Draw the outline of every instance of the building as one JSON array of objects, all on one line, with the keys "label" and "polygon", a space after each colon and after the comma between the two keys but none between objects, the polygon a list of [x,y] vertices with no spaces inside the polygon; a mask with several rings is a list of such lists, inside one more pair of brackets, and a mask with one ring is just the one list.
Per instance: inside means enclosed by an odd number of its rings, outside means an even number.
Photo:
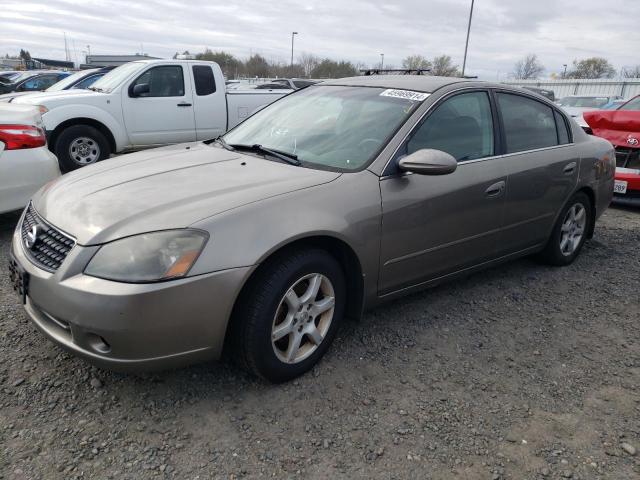
[{"label": "building", "polygon": [[132,61],[141,60],[158,59],[158,57],[153,57],[146,55],[134,54],[136,55],[86,55],[86,63],[81,65],[80,68],[93,68],[113,66],[118,66]]}]

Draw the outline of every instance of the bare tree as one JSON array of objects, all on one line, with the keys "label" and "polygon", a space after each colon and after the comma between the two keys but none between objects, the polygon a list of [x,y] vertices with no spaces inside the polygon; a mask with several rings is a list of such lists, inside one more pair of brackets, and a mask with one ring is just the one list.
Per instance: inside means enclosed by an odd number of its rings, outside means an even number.
[{"label": "bare tree", "polygon": [[529,54],[514,64],[513,77],[516,79],[522,80],[531,79],[537,79],[545,71],[545,67],[540,62],[536,54]]},{"label": "bare tree", "polygon": [[640,78],[640,65],[636,65],[635,67],[626,68],[626,67],[622,69],[621,73],[622,73],[623,78]]},{"label": "bare tree", "polygon": [[298,58],[298,62],[302,67],[304,72],[304,76],[309,77],[314,69],[320,64],[321,60],[318,56],[307,52],[303,52]]},{"label": "bare tree", "polygon": [[573,68],[567,75],[568,78],[581,79],[613,78],[616,74],[616,70],[607,59],[600,57],[592,57],[578,61],[574,59]]},{"label": "bare tree", "polygon": [[454,77],[460,76],[460,72],[457,65],[454,65],[451,56],[447,55],[441,55],[433,59],[431,63],[431,74],[437,76],[443,76]]},{"label": "bare tree", "polygon": [[431,63],[428,59],[421,55],[410,55],[402,60],[402,67],[405,69],[409,69],[413,70],[420,69],[427,69],[431,68]]}]

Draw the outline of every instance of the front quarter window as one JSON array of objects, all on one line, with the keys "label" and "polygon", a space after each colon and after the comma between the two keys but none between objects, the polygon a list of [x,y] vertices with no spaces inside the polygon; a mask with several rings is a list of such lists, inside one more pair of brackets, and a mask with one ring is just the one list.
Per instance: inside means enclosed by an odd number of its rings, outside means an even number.
[{"label": "front quarter window", "polygon": [[228,145],[258,145],[297,156],[304,166],[341,171],[355,171],[367,166],[424,99],[428,97],[427,93],[367,87],[323,86],[311,86],[285,97],[262,110],[251,117],[223,137]]}]

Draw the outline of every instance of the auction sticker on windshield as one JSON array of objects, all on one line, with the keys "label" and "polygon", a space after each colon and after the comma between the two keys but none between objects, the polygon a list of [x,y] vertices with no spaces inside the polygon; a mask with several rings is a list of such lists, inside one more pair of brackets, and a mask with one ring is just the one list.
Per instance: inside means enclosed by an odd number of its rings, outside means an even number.
[{"label": "auction sticker on windshield", "polygon": [[414,91],[393,89],[387,89],[380,94],[380,96],[392,97],[415,101],[423,101],[428,98],[430,94],[422,92],[418,92]]}]

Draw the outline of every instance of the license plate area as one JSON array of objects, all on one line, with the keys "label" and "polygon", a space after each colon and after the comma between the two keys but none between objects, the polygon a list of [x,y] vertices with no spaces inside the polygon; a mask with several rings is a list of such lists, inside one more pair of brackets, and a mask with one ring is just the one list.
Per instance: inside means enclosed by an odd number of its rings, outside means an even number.
[{"label": "license plate area", "polygon": [[626,194],[628,182],[626,181],[619,180],[615,180],[614,185],[614,193],[621,194]]},{"label": "license plate area", "polygon": [[23,304],[26,304],[26,298],[28,294],[29,282],[29,275],[17,262],[12,256],[9,262],[9,276],[12,287],[21,298]]}]

